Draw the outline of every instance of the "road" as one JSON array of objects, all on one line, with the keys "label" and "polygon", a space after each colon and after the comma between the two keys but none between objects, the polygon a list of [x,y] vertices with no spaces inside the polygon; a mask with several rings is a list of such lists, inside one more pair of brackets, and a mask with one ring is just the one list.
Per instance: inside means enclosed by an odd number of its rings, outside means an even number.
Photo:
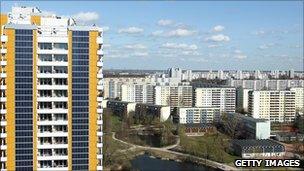
[{"label": "road", "polygon": [[239,170],[236,168],[225,164],[219,163],[214,161],[199,157],[189,154],[187,154],[170,150],[174,148],[180,144],[180,137],[175,144],[168,146],[159,148],[155,147],[151,147],[143,146],[138,145],[123,141],[115,137],[115,132],[112,133],[112,138],[115,140],[127,145],[132,146],[128,149],[122,150],[119,152],[124,152],[130,150],[134,150],[137,148],[147,150],[152,150],[164,152],[172,154],[179,156],[188,157],[194,158],[194,159],[208,163],[208,165],[218,168],[222,170]]}]

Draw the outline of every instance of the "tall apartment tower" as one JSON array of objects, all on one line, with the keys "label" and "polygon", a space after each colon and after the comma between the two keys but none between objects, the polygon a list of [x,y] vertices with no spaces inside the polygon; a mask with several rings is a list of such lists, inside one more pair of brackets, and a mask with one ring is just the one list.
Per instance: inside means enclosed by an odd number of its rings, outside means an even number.
[{"label": "tall apartment tower", "polygon": [[102,96],[103,88],[102,83],[103,77],[102,73],[103,59],[103,44],[102,29],[94,26],[78,26],[73,19],[44,14],[38,8],[28,7],[13,7],[10,13],[1,15],[0,25],[1,45],[1,103],[0,107],[1,121],[1,131],[0,144],[1,154],[0,170],[20,170],[24,171],[31,170],[102,170]]},{"label": "tall apartment tower", "polygon": [[195,100],[195,106],[198,107],[219,107],[221,112],[227,112],[225,113],[235,112],[236,96],[236,89],[234,88],[228,88],[221,87],[217,88],[197,88],[196,87],[194,96]]},{"label": "tall apartment tower", "polygon": [[262,90],[260,91],[249,91],[249,93],[248,110],[252,117],[254,118],[267,119],[271,121],[272,122],[291,122],[294,120],[296,112],[295,107],[295,92],[293,91],[286,91],[266,90]]},{"label": "tall apartment tower", "polygon": [[191,107],[192,105],[192,86],[182,85],[178,85],[180,86],[155,86],[154,91],[154,104],[157,105],[169,106],[173,108],[176,107]]}]

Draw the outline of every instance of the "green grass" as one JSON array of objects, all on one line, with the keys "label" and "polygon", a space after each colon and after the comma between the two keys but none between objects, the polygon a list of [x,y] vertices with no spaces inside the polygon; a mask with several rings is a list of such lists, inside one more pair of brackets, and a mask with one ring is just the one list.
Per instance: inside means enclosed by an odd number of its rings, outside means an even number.
[{"label": "green grass", "polygon": [[228,153],[229,141],[229,137],[223,134],[219,133],[215,134],[207,134],[203,136],[197,137],[193,137],[181,136],[181,149],[183,152],[191,154],[196,156],[205,158],[219,162],[224,163],[233,163],[235,159],[239,158]]}]

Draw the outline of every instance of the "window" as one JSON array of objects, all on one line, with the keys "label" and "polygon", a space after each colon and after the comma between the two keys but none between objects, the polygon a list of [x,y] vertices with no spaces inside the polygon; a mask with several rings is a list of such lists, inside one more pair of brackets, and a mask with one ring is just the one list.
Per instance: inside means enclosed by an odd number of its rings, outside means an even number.
[{"label": "window", "polygon": [[54,43],[54,49],[58,49],[67,50],[68,48],[68,47],[67,43]]},{"label": "window", "polygon": [[39,49],[44,50],[51,50],[52,48],[52,43],[38,43],[38,45]]}]

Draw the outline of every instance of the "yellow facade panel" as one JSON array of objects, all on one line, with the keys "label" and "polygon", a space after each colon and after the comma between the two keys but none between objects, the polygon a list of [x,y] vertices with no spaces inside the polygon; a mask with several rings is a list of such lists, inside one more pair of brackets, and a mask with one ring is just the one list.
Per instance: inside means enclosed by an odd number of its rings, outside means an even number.
[{"label": "yellow facade panel", "polygon": [[7,63],[6,70],[7,76],[6,80],[7,90],[6,89],[7,97],[7,103],[6,101],[7,107],[7,130],[7,142],[7,170],[15,170],[15,53],[14,55],[15,49],[15,30],[13,29],[5,29],[4,32],[8,37],[7,48],[8,53],[6,54],[7,56]]},{"label": "yellow facade panel", "polygon": [[97,62],[98,58],[97,57],[98,44],[97,44],[96,40],[98,36],[98,31],[90,31],[89,36],[89,170],[96,170],[98,162],[97,159],[97,140],[98,142],[97,135],[97,118],[98,120],[97,111],[97,80],[97,71],[98,73]]}]

